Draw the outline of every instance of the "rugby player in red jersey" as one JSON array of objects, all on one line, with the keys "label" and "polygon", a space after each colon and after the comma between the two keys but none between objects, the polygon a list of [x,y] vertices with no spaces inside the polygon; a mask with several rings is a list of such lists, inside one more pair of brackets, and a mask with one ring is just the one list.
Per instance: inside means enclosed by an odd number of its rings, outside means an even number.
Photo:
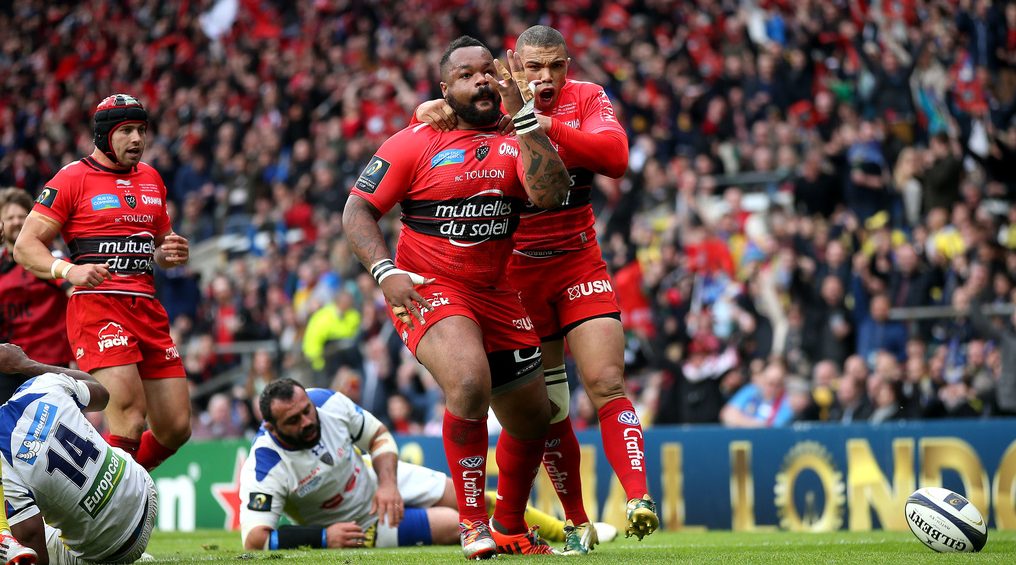
[{"label": "rugby player in red jersey", "polygon": [[[533,332],[517,292],[506,285],[505,271],[512,251],[512,237],[527,199],[544,208],[560,205],[567,192],[568,178],[566,169],[514,81],[494,79],[493,72],[506,72],[479,41],[465,36],[452,42],[441,58],[441,90],[458,117],[458,128],[442,133],[422,124],[402,130],[382,144],[353,187],[343,215],[344,230],[357,257],[375,276],[392,308],[391,319],[406,345],[436,378],[447,399],[442,438],[457,497],[463,552],[468,559],[502,553],[553,553],[549,546],[527,527],[522,514],[540,463],[551,409],[541,372],[539,337]],[[483,493],[486,466],[488,406],[492,407],[504,429],[497,444],[498,499],[489,530]],[[401,204],[402,226],[394,264],[376,221],[396,204]],[[515,137],[497,133],[501,101],[515,123]],[[509,67],[521,67],[508,51]]]},{"label": "rugby player in red jersey", "polygon": [[[64,167],[45,185],[25,223],[14,250],[15,260],[34,275],[46,279],[65,279],[75,286],[67,310],[68,337],[78,366],[91,374],[110,391],[110,401],[105,411],[111,434],[109,443],[132,454],[138,463],[150,470],[174,453],[190,437],[190,398],[181,358],[169,334],[168,316],[154,295],[153,263],[167,269],[186,263],[190,254],[187,239],[173,233],[166,207],[166,188],[160,175],[141,159],[147,140],[148,113],[139,101],[130,95],[117,94],[100,101],[94,116],[94,149],[91,155]],[[52,257],[49,245],[61,233],[71,253],[70,262]],[[146,417],[151,428],[145,431]]]},{"label": "rugby player in red jersey", "polygon": [[[569,170],[572,185],[564,204],[549,211],[531,208],[524,212],[514,237],[515,249],[509,270],[511,285],[521,291],[524,305],[542,341],[544,367],[549,396],[556,410],[551,422],[544,462],[572,527],[568,532],[564,553],[586,553],[597,542],[595,532],[582,504],[579,445],[568,417],[569,393],[564,362],[564,338],[574,356],[585,390],[597,409],[605,454],[628,496],[626,533],[641,539],[659,527],[656,505],[648,493],[643,433],[639,419],[625,392],[623,373],[624,337],[617,300],[596,237],[590,200],[594,173],[618,179],[625,173],[629,156],[627,138],[602,87],[591,83],[567,79],[569,59],[564,37],[552,27],[536,25],[519,35],[516,46],[528,81],[533,88],[538,121],[556,147]],[[414,117],[442,130],[453,126],[458,119],[443,100],[422,103]]]}]

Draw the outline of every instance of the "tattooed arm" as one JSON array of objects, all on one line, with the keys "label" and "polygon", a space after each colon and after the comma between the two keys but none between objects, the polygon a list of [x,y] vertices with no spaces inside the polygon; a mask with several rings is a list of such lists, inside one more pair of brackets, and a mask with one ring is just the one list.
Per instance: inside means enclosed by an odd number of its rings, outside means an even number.
[{"label": "tattooed arm", "polygon": [[554,208],[564,203],[569,189],[570,176],[558,153],[541,127],[529,133],[518,136],[524,168],[524,185],[531,201],[540,208]]},{"label": "tattooed arm", "polygon": [[342,219],[343,229],[352,250],[368,272],[373,264],[383,259],[391,257],[389,250],[377,222],[382,215],[372,204],[354,194],[349,196],[344,209]]},{"label": "tattooed arm", "polygon": [[[555,148],[542,128],[537,128],[527,133],[519,134],[516,127],[516,133],[521,151],[523,184],[531,201],[540,208],[553,208],[563,204],[567,196],[571,180],[568,172]],[[523,109],[526,99],[531,99],[532,95],[527,85],[516,83],[511,77],[523,68],[522,60],[517,53],[508,49],[506,59],[508,67],[504,67],[496,58],[493,63],[495,70],[504,80],[497,80],[490,74],[486,75],[489,82],[500,94],[504,108],[510,115],[515,116]],[[528,91],[524,96],[520,89]]]},{"label": "tattooed arm", "polygon": [[[392,257],[377,222],[382,215],[372,204],[352,193],[348,198],[343,213],[343,230],[353,252],[370,273],[375,263]],[[423,323],[427,303],[415,288],[416,284],[412,279],[413,274],[398,269],[398,274],[385,277],[379,284],[388,302],[398,316],[412,328],[416,319]],[[401,312],[406,312],[403,319]]]}]

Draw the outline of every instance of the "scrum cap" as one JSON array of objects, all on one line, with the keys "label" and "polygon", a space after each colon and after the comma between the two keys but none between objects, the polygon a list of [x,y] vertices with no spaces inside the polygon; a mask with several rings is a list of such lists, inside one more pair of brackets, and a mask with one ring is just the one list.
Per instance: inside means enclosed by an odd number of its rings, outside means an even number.
[{"label": "scrum cap", "polygon": [[100,150],[116,164],[118,161],[111,147],[110,142],[113,131],[117,128],[127,123],[148,123],[148,114],[140,102],[132,96],[127,94],[114,94],[102,100],[96,108],[94,116],[94,143]]}]

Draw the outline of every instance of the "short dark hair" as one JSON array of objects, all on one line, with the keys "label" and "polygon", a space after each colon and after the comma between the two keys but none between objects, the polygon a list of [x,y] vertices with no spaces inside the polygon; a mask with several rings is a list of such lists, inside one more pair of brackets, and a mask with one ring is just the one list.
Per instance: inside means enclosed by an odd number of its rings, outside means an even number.
[{"label": "short dark hair", "polygon": [[447,67],[451,54],[458,49],[469,47],[481,47],[489,52],[489,49],[479,40],[471,36],[464,35],[457,38],[450,43],[440,59],[439,67],[442,78],[446,77],[448,71]]},{"label": "short dark hair", "polygon": [[295,388],[306,389],[300,383],[291,378],[281,378],[268,384],[262,392],[259,398],[259,406],[263,420],[274,425],[275,423],[275,417],[271,410],[271,405],[274,400],[278,399],[284,401],[292,400]]},{"label": "short dark hair", "polygon": [[536,25],[527,29],[518,36],[516,43],[516,50],[520,49],[525,46],[542,48],[551,47],[562,46],[567,49],[567,45],[563,36],[559,31],[551,27],[542,25]]},{"label": "short dark hair", "polygon": [[17,204],[27,211],[31,211],[33,207],[33,200],[31,196],[26,190],[15,187],[0,188],[0,211],[9,204]]}]

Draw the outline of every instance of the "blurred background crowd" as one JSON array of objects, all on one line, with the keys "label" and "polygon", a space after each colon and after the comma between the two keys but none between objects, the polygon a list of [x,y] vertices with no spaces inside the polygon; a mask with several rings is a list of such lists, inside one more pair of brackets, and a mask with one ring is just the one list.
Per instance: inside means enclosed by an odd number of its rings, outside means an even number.
[{"label": "blurred background crowd", "polygon": [[[698,0],[569,0],[298,0],[117,1],[68,3],[0,0],[0,184],[36,194],[59,167],[91,152],[90,113],[99,99],[123,91],[141,98],[152,116],[145,159],[165,178],[175,230],[191,240],[193,264],[156,275],[196,397],[195,438],[249,435],[258,416],[250,400],[280,374],[344,391],[399,432],[440,433],[441,392],[392,332],[382,295],[348,250],[339,217],[349,188],[379,143],[407,124],[417,103],[439,96],[437,61],[447,42],[461,34],[475,35],[499,55],[532,23],[553,25],[568,39],[572,76],[604,86],[630,136],[630,168],[622,180],[596,179],[597,226],[629,335],[627,383],[645,422],[777,426],[799,421],[876,422],[907,418],[982,417],[1016,412],[1016,316],[1010,316],[1016,278],[1016,102],[1016,3],[997,0]],[[596,425],[595,412],[577,385],[572,413],[578,429]],[[980,315],[981,306],[1001,306],[999,320]],[[381,224],[392,238],[400,227],[396,216]]]}]

